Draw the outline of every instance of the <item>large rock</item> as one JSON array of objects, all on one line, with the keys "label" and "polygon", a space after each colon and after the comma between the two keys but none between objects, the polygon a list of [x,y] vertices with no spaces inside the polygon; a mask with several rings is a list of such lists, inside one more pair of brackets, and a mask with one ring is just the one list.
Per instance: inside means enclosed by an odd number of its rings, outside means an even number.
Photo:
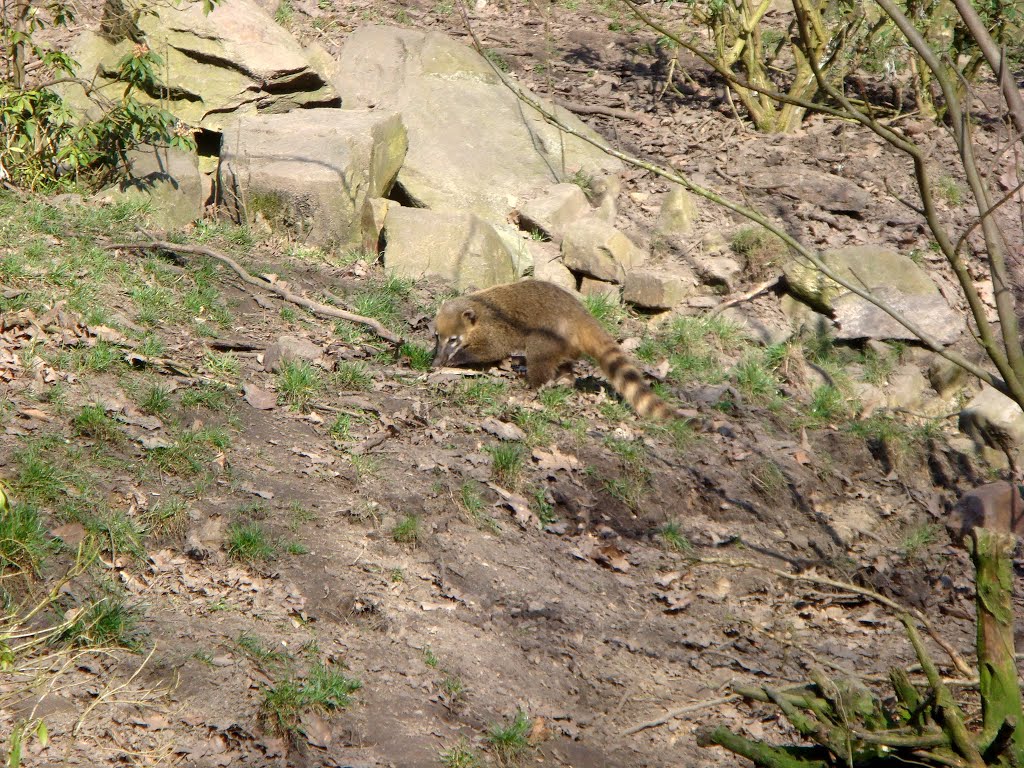
[{"label": "large rock", "polygon": [[159,148],[150,146],[127,152],[128,164],[126,178],[118,184],[99,192],[97,197],[108,200],[122,199],[146,201],[149,205],[149,221],[156,227],[168,230],[182,228],[201,216],[207,195],[195,155],[175,149]]},{"label": "large rock", "polygon": [[[138,17],[137,26],[149,48],[164,58],[158,74],[166,88],[165,98],[160,104],[188,124],[218,131],[241,115],[319,106],[340,106],[339,96],[297,41],[253,0],[219,0],[209,14],[204,16],[201,2],[152,4]],[[76,42],[73,55],[80,62],[79,76],[91,80],[95,74],[98,92],[115,100],[119,99],[125,84],[115,81],[118,63],[125,54],[130,54],[136,43],[130,37],[113,42],[100,33],[86,32]],[[78,107],[90,105],[79,88],[64,91]]]},{"label": "large rock", "polygon": [[673,184],[671,188],[664,196],[655,226],[656,231],[664,237],[674,242],[680,241],[691,233],[697,216],[697,205],[694,195],[679,185]]},{"label": "large rock", "polygon": [[646,254],[624,234],[611,225],[595,216],[591,216],[575,222],[566,230],[562,242],[563,263],[573,271],[598,280],[621,283],[627,270],[640,265],[645,261]]},{"label": "large rock", "polygon": [[[401,111],[409,135],[409,152],[397,181],[414,206],[449,212],[471,212],[497,225],[506,221],[509,213],[524,201],[534,198],[540,190],[578,174],[591,177],[620,171],[622,163],[580,139],[560,133],[501,83],[486,60],[468,47],[440,33],[368,25],[355,30],[346,38],[332,82],[342,97],[345,108],[375,107]],[[599,140],[599,136],[563,108],[548,107],[575,130]]]},{"label": "large rock", "polygon": [[1024,443],[1024,413],[1016,402],[986,384],[975,397],[970,400],[960,413],[958,422],[960,430],[981,446],[1017,454]]},{"label": "large rock", "polygon": [[428,276],[439,277],[453,283],[462,291],[472,288],[478,289],[512,281],[517,277],[513,256],[492,226],[472,213],[441,213],[417,208],[395,207],[388,210],[385,220],[383,233],[386,244],[384,263],[387,270],[399,276],[417,278]]},{"label": "large rock", "polygon": [[519,220],[520,228],[526,231],[538,232],[556,241],[561,240],[567,227],[591,211],[590,205],[584,192],[578,185],[570,183],[561,183],[550,187],[544,190],[536,197],[523,204],[520,210]]},{"label": "large rock", "polygon": [[[823,254],[821,258],[828,267],[852,284],[861,286],[914,322],[941,344],[950,344],[958,338],[963,328],[963,321],[948,305],[926,272],[908,257],[885,249],[869,246],[857,246]],[[793,260],[784,266],[787,287],[792,293],[816,308],[834,315],[837,339],[916,339],[914,335],[879,308],[827,278],[813,266],[800,260]]]},{"label": "large rock", "polygon": [[680,304],[692,290],[695,282],[691,275],[686,279],[680,276],[645,270],[634,270],[626,274],[623,287],[623,301],[643,309],[652,310],[669,310]]},{"label": "large rock", "polygon": [[361,221],[365,199],[382,197],[390,190],[406,152],[406,134],[398,114],[365,110],[311,109],[282,114],[243,117],[224,136],[219,175],[221,203],[237,220],[252,219],[259,213],[274,227],[284,227],[312,243],[324,245],[350,245],[362,242]]}]

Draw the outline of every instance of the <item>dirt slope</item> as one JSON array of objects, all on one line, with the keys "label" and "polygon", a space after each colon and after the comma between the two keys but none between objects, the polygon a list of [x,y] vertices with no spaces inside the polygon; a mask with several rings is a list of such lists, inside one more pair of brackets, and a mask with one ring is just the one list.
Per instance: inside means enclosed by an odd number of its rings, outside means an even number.
[{"label": "dirt slope", "polygon": [[[815,416],[806,368],[795,358],[775,370],[783,402],[745,395],[735,367],[748,347],[707,341],[722,370],[713,380],[668,378],[668,393],[698,410],[697,432],[659,430],[640,422],[600,387],[600,375],[580,364],[574,383],[537,396],[509,369],[462,377],[422,371],[354,327],[338,327],[247,288],[213,263],[105,250],[96,238],[133,236],[131,216],[99,227],[79,215],[6,198],[0,261],[0,474],[64,547],[44,560],[41,579],[12,579],[12,594],[27,601],[74,560],[78,538],[97,550],[101,565],[67,583],[56,599],[66,618],[101,597],[124,602],[137,627],[37,657],[39,665],[0,683],[0,740],[21,720],[43,717],[50,743],[29,739],[24,765],[466,766],[450,750],[461,742],[495,763],[490,727],[526,712],[530,737],[521,764],[589,766],[736,765],[733,757],[695,746],[695,728],[724,721],[752,735],[788,733],[772,713],[720,702],[627,736],[626,731],[677,708],[717,700],[730,682],[785,683],[805,679],[805,663],[877,675],[913,657],[890,615],[854,595],[778,580],[766,568],[804,569],[867,582],[933,614],[947,639],[965,650],[973,635],[967,561],[934,524],[960,489],[983,478],[947,459],[940,427],[908,443],[854,432],[841,408],[833,421]],[[570,98],[646,115],[637,121],[594,117],[594,125],[625,147],[672,160],[729,190],[779,200],[743,182],[763,166],[806,162],[882,189],[891,158],[873,144],[817,120],[797,137],[761,137],[744,130],[697,71],[691,100],[658,95],[657,72],[636,50],[644,37],[601,8],[543,18],[522,8],[490,4],[476,16],[484,37],[529,84]],[[440,286],[391,286],[379,270],[221,227],[191,233],[233,254],[254,273],[273,273],[310,296],[336,295],[359,309],[393,303],[392,326],[421,347],[430,345],[424,322],[441,298]],[[879,198],[862,217],[817,218],[792,199],[780,211],[809,242],[834,245],[866,241],[926,247],[918,220]],[[368,19],[457,30],[452,8],[365,4],[315,11],[297,4],[297,29],[335,47],[346,29]],[[274,731],[266,699],[319,669],[339,671],[361,683],[345,709],[298,715],[292,736]],[[284,333],[310,338],[325,354],[305,410],[288,407],[289,383],[264,370],[258,355]],[[628,215],[639,231],[657,209],[643,202],[665,186],[637,172],[627,177]],[[512,422],[524,431],[520,470],[496,457],[497,435]],[[757,562],[759,570],[692,564],[689,554]],[[701,227],[728,231],[738,226],[716,210],[704,210]],[[654,335],[632,318],[617,333],[634,341]],[[272,394],[266,411],[242,395],[246,385]],[[265,557],[239,540],[243,528],[272,549]],[[49,610],[29,626],[37,630],[61,622],[61,611]],[[135,652],[112,647],[116,639],[135,641]],[[664,354],[648,370],[665,376]]]}]

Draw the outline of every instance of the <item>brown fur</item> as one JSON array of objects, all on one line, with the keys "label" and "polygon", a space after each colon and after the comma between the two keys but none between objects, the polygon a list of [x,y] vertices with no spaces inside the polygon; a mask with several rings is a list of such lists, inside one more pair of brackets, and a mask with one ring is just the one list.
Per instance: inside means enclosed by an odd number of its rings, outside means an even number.
[{"label": "brown fur", "polygon": [[573,295],[552,283],[535,280],[526,280],[493,287],[445,302],[440,309],[434,322],[436,345],[433,366],[460,366],[497,362],[515,353],[525,353],[529,386],[536,388],[553,379],[561,367],[586,355],[597,362],[614,388],[643,416],[662,420],[675,414],[673,410],[649,389],[641,372],[612,338]]}]

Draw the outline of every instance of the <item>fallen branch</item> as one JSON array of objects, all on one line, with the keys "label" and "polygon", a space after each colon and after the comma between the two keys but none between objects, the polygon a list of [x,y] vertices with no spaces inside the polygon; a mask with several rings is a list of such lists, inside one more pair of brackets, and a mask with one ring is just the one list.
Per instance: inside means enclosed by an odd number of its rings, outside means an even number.
[{"label": "fallen branch", "polygon": [[726,696],[695,703],[672,710],[656,719],[633,726],[622,733],[623,736],[633,735],[645,729],[661,726],[682,715],[703,709],[738,700],[742,697],[738,694],[731,694]]},{"label": "fallen branch", "polygon": [[553,103],[576,114],[593,114],[630,120],[644,124],[650,123],[649,116],[628,110],[600,105],[588,105],[561,99],[553,99]]},{"label": "fallen branch", "polygon": [[318,315],[340,319],[366,326],[374,332],[377,336],[397,345],[402,343],[402,338],[388,329],[375,319],[352,313],[345,310],[320,303],[299,295],[280,285],[255,277],[230,257],[210,247],[179,244],[160,240],[152,240],[148,242],[109,244],[106,249],[139,250],[163,250],[171,253],[200,255],[215,259],[233,270],[243,282],[270,292],[276,296]]},{"label": "fallen branch", "polygon": [[778,275],[758,285],[751,290],[741,295],[723,302],[712,309],[707,316],[712,317],[718,315],[726,309],[730,307],[750,300],[767,290],[777,285],[781,281],[781,276]]}]

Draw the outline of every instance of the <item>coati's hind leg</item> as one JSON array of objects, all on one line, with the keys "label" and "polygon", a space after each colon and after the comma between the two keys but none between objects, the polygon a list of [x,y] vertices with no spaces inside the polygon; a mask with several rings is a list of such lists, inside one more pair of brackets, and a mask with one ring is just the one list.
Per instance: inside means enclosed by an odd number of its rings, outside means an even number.
[{"label": "coati's hind leg", "polygon": [[531,388],[536,389],[555,378],[566,361],[562,349],[564,345],[558,341],[537,336],[532,336],[527,341],[526,347],[527,383]]}]

